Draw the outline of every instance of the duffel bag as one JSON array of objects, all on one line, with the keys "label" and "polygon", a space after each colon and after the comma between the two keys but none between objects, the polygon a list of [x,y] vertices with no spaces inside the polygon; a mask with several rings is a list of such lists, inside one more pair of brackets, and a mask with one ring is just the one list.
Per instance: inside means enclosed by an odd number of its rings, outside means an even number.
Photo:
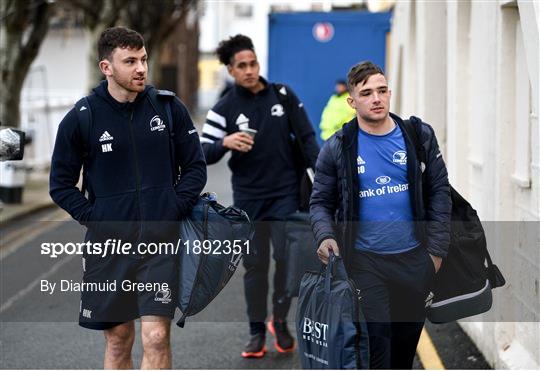
[{"label": "duffel bag", "polygon": [[183,327],[187,316],[192,316],[203,310],[218,294],[226,285],[236,270],[253,234],[253,228],[248,216],[244,211],[234,206],[224,207],[218,203],[214,194],[203,194],[189,216],[180,222],[180,235],[182,248],[180,253],[178,307],[183,313],[176,325]]},{"label": "duffel bag", "polygon": [[[450,185],[450,194],[452,203],[451,216],[450,244],[447,256],[442,262],[441,268],[435,277],[432,291],[426,300],[427,304],[427,318],[434,323],[445,323],[487,312],[492,307],[492,289],[503,286],[506,281],[496,265],[492,262],[488,249],[484,230],[476,210]],[[427,164],[427,153],[419,136],[421,120],[412,115],[409,120],[404,121],[404,128],[414,144],[417,157],[421,163]],[[422,173],[422,186],[425,186],[425,173]],[[426,189],[423,194],[427,194]]]},{"label": "duffel bag", "polygon": [[450,245],[448,253],[435,277],[432,292],[428,300],[427,318],[434,323],[445,323],[487,312],[492,307],[492,289],[503,286],[506,281],[497,266],[493,264],[488,249],[484,230],[475,210],[456,190],[451,187],[452,209],[451,221],[452,225]]}]

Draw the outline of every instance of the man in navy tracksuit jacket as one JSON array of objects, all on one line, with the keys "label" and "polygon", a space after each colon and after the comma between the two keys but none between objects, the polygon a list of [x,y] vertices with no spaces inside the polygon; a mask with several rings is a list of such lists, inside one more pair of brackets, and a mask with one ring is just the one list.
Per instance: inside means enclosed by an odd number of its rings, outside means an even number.
[{"label": "man in navy tracksuit jacket", "polygon": [[[311,222],[318,246],[317,254],[322,262],[327,263],[330,249],[343,257],[349,275],[359,290],[361,304],[368,326],[370,344],[370,368],[395,369],[412,368],[416,348],[425,318],[425,301],[432,281],[448,251],[450,236],[450,221],[451,201],[447,171],[432,128],[413,116],[409,124],[389,111],[390,92],[382,70],[369,61],[353,66],[348,74],[349,103],[356,111],[356,117],[326,142],[319,155],[310,206]],[[406,125],[417,125],[421,128],[418,136],[426,151],[427,163],[423,163],[417,158],[413,139],[407,135]]]},{"label": "man in navy tracksuit jacket", "polygon": [[[175,222],[190,212],[206,182],[206,166],[197,133],[186,109],[180,101],[172,95],[164,97],[150,95],[154,88],[146,85],[147,57],[142,36],[136,32],[120,27],[104,30],[98,43],[101,70],[106,77],[86,100],[80,102],[64,118],[59,126],[52,159],[50,179],[50,196],[76,220],[88,228],[86,241],[105,243],[109,238],[131,243],[133,247],[127,255],[113,254],[102,256],[85,252],[83,259],[83,282],[103,285],[98,291],[92,288],[82,291],[79,322],[82,327],[104,330],[107,343],[104,368],[132,368],[131,351],[134,339],[134,319],[142,317],[143,368],[171,368],[169,339],[170,320],[174,315],[176,304],[177,278],[177,263],[171,252],[151,255],[135,247],[142,242],[176,242],[178,230]],[[85,197],[76,186],[82,166],[89,197]],[[150,284],[150,288],[127,289],[120,284],[125,280],[135,283]],[[103,286],[105,282],[116,282],[116,290]],[[166,104],[170,107],[171,123],[166,116]]]},{"label": "man in navy tracksuit jacket", "polygon": [[[293,155],[293,142],[287,116],[296,117],[296,123],[304,144],[304,151],[310,166],[314,165],[319,150],[312,127],[301,104],[290,88],[269,83],[259,76],[259,66],[251,40],[242,34],[220,42],[217,53],[221,62],[227,66],[229,74],[235,79],[235,85],[208,113],[201,140],[208,165],[217,162],[230,150],[229,166],[232,172],[232,183],[234,204],[247,212],[251,219],[255,221],[255,233],[249,253],[244,256],[243,261],[246,271],[244,278],[245,293],[251,336],[242,353],[245,358],[259,358],[265,355],[265,321],[267,314],[268,276],[271,239],[276,269],[274,276],[273,311],[273,320],[268,321],[268,328],[276,338],[275,346],[278,351],[284,353],[294,350],[294,341],[287,328],[286,319],[291,300],[285,297],[285,243],[283,223],[271,223],[281,220],[298,209],[299,170]],[[287,112],[280,99],[287,99],[295,112]]]}]

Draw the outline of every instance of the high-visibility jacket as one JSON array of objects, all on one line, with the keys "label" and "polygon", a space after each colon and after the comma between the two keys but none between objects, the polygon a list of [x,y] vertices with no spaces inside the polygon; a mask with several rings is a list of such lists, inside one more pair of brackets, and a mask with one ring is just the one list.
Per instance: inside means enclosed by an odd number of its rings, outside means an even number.
[{"label": "high-visibility jacket", "polygon": [[346,92],[340,95],[336,94],[332,95],[324,109],[321,118],[320,126],[322,139],[326,140],[330,137],[337,131],[341,129],[343,125],[351,120],[355,115],[355,110],[348,105],[347,99],[350,95]]}]

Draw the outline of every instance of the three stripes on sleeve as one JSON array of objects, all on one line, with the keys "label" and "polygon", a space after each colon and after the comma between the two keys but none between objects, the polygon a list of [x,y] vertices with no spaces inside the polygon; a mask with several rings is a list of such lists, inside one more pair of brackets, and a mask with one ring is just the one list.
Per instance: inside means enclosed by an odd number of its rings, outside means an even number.
[{"label": "three stripes on sleeve", "polygon": [[219,114],[212,110],[209,110],[206,119],[205,123],[202,130],[202,135],[200,138],[200,143],[213,143],[224,138],[227,134],[226,127],[226,121],[225,117]]}]

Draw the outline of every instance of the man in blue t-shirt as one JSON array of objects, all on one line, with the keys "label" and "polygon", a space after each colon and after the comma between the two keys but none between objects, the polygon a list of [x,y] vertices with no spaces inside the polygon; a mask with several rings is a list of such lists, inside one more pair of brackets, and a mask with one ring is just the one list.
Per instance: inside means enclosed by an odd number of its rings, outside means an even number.
[{"label": "man in blue t-shirt", "polygon": [[413,140],[408,135],[407,126],[412,124],[389,112],[391,94],[383,71],[371,62],[363,62],[352,67],[348,75],[349,103],[356,112],[356,117],[326,143],[319,155],[310,206],[312,226],[319,247],[317,253],[322,262],[327,264],[330,250],[343,257],[348,272],[360,293],[362,309],[367,320],[370,343],[370,368],[395,369],[412,368],[416,348],[425,319],[425,302],[432,281],[448,251],[451,201],[447,172],[432,128],[415,117],[420,127],[418,136],[426,151],[426,164],[417,159]]}]

